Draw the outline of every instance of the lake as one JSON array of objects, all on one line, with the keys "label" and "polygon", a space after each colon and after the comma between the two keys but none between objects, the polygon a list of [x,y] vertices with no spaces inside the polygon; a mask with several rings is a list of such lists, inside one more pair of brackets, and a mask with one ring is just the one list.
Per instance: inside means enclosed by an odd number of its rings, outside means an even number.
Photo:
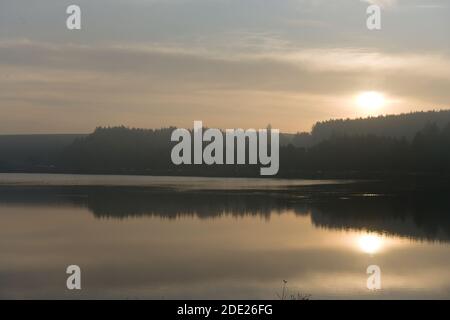
[{"label": "lake", "polygon": [[[279,299],[283,292],[286,299],[304,297],[312,299],[394,299],[399,298],[450,299],[450,193],[442,189],[366,181],[298,180],[76,175],[27,174],[0,174],[0,299],[52,298],[65,299],[94,298],[123,299]],[[77,264],[82,269],[82,290],[66,289],[66,267]],[[381,271],[381,290],[367,289],[367,267],[378,265]]]}]

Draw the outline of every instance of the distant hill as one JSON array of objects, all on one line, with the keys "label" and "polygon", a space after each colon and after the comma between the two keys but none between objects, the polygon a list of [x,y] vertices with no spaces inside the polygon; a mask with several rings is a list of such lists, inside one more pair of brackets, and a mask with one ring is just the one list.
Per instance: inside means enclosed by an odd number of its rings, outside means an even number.
[{"label": "distant hill", "polygon": [[24,168],[43,166],[47,167],[54,165],[55,159],[62,151],[66,147],[70,145],[78,138],[85,137],[85,134],[32,134],[30,135],[0,135],[0,170],[8,170],[12,169],[17,170]]}]

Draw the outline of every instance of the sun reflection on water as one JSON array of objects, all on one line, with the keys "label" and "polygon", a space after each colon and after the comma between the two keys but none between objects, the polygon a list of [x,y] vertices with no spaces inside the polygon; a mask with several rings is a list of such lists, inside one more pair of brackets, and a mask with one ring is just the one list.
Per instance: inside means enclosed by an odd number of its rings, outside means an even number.
[{"label": "sun reflection on water", "polygon": [[373,254],[377,253],[382,249],[383,245],[383,238],[380,236],[376,234],[364,234],[360,236],[359,236],[357,240],[358,241],[358,245],[361,251],[362,251],[369,254]]}]

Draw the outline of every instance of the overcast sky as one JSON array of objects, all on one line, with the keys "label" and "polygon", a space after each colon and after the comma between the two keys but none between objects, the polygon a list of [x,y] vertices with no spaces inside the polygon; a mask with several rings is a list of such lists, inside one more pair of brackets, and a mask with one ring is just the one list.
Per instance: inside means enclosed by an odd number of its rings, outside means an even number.
[{"label": "overcast sky", "polygon": [[[145,128],[167,126],[192,127],[194,120],[201,120],[210,127],[233,128],[259,128],[271,123],[273,127],[290,132],[309,130],[314,122],[331,118],[367,116],[369,112],[355,102],[359,92],[377,91],[385,95],[386,103],[376,114],[387,114],[423,110],[450,108],[450,0],[145,0],[39,0],[0,0],[0,133],[66,133],[91,132],[97,125],[124,125]],[[366,9],[370,2],[382,5],[382,30],[370,32],[366,27]],[[71,4],[80,5],[82,12],[82,31],[66,30],[66,7]]]}]

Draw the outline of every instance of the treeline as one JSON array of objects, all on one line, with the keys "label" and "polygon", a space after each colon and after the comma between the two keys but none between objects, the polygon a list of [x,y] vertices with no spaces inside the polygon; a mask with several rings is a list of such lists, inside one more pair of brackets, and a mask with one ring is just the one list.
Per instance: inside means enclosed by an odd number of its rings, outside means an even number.
[{"label": "treeline", "polygon": [[434,123],[441,129],[445,127],[450,121],[450,110],[441,110],[437,111],[415,112],[397,115],[391,115],[354,119],[344,119],[330,120],[322,122],[317,122],[313,127],[311,134],[311,138],[314,142],[318,142],[336,135],[372,135],[399,138],[404,138],[410,141],[414,138],[417,132],[423,128],[426,123]]},{"label": "treeline", "polygon": [[[280,164],[279,177],[300,177],[347,176],[388,175],[408,173],[450,173],[450,122],[441,129],[435,122],[428,124],[418,131],[410,141],[405,138],[386,137],[373,135],[342,135],[336,134],[308,148],[295,146],[291,144],[280,147]],[[169,140],[174,127],[155,130],[131,129],[124,127],[113,128],[97,128],[93,134],[86,137],[79,138],[61,154],[58,167],[64,171],[90,173],[162,174],[167,175],[258,176],[260,165],[172,165],[170,154],[174,143]]]},{"label": "treeline", "polygon": [[445,127],[450,121],[450,110],[441,110],[439,111],[428,111],[414,112],[396,115],[390,115],[353,119],[336,119],[324,121],[320,121],[314,124],[311,132],[299,132],[295,134],[282,134],[280,137],[280,146],[291,144],[296,147],[310,147],[324,140],[337,136],[372,135],[383,137],[388,137],[401,139],[404,138],[410,142],[421,129],[428,123],[434,123],[441,129]]},{"label": "treeline", "polygon": [[291,146],[281,148],[281,166],[285,174],[296,174],[300,171],[311,172],[322,171],[348,173],[354,172],[367,173],[395,174],[404,173],[450,173],[450,123],[440,129],[436,123],[426,125],[414,135],[410,142],[405,138],[384,137],[371,134],[365,135],[335,135],[309,148],[299,148]]},{"label": "treeline", "polygon": [[[332,120],[316,124],[311,133],[285,134],[280,135],[280,168],[278,176],[283,177],[326,178],[378,177],[402,174],[450,174],[450,110],[437,112],[421,112],[402,115],[352,120]],[[175,175],[226,176],[259,176],[261,165],[173,165],[170,156],[174,143],[169,140],[175,127],[156,129],[136,129],[121,127],[99,127],[90,135],[13,136],[0,136],[0,172],[40,172]]]},{"label": "treeline", "polygon": [[127,128],[122,126],[118,127],[105,128],[99,127],[91,134],[85,137],[78,138],[69,146],[64,149],[57,161],[58,167],[65,171],[93,173],[97,172],[112,173],[139,173],[160,174],[167,173],[170,169],[170,165],[171,161],[170,156],[171,145],[170,138],[174,127],[158,129],[143,129]]},{"label": "treeline", "polygon": [[172,149],[178,142],[171,142],[171,135],[175,127],[156,129],[140,129],[121,127],[99,127],[90,135],[76,139],[71,145],[64,149],[57,161],[57,167],[64,172],[80,173],[131,174],[166,175],[188,175],[223,176],[252,176],[259,175],[259,165],[183,165],[177,166],[172,163],[171,154]]}]

